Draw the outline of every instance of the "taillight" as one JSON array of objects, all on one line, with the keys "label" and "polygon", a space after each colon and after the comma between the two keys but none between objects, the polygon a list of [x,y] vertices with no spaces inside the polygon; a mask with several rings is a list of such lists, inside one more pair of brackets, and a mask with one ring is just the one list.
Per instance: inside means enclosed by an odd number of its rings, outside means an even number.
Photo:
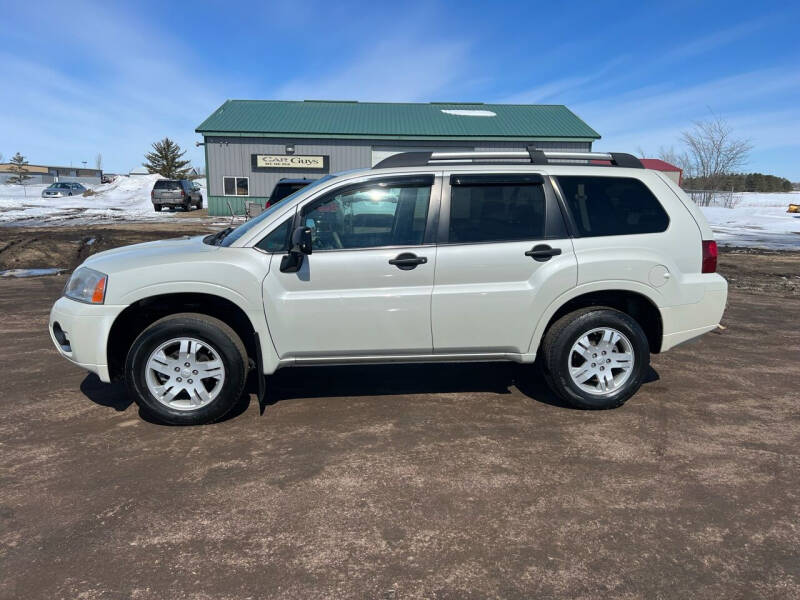
[{"label": "taillight", "polygon": [[151,190],[151,200],[154,199],[154,190]]},{"label": "taillight", "polygon": [[715,273],[717,268],[718,249],[716,241],[704,240],[702,243],[702,273]]},{"label": "taillight", "polygon": [[181,189],[181,197],[184,198],[185,198],[186,195],[185,190]]}]

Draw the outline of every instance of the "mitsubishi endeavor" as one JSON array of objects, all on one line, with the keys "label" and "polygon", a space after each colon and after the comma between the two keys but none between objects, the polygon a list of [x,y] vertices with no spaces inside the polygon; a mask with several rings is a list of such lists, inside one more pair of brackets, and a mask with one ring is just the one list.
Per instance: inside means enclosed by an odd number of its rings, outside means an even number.
[{"label": "mitsubishi endeavor", "polygon": [[92,255],[74,272],[51,312],[48,328],[61,355],[106,381],[120,378],[143,411],[170,424],[201,424],[221,419],[241,398],[249,371],[256,369],[261,396],[270,375],[282,367],[312,365],[506,360],[532,365],[537,360],[552,390],[577,408],[606,409],[620,406],[642,386],[652,353],[662,352],[716,328],[726,306],[727,282],[716,273],[717,248],[707,222],[691,200],[668,178],[627,154],[551,152],[530,147],[527,152],[410,152],[391,156],[370,169],[331,174],[306,186],[249,222],[211,235],[138,244]]}]

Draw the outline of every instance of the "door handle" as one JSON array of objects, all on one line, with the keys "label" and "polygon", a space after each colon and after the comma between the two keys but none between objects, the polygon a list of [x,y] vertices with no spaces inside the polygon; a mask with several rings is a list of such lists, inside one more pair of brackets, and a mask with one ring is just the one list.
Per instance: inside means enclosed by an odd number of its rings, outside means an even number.
[{"label": "door handle", "polygon": [[525,252],[525,255],[531,257],[538,262],[544,262],[548,260],[553,256],[560,255],[563,251],[559,248],[553,248],[546,244],[539,244],[534,246],[531,250]]},{"label": "door handle", "polygon": [[417,265],[427,263],[427,257],[420,257],[412,253],[402,253],[387,262],[392,265],[396,266],[402,270],[410,270],[416,268]]}]

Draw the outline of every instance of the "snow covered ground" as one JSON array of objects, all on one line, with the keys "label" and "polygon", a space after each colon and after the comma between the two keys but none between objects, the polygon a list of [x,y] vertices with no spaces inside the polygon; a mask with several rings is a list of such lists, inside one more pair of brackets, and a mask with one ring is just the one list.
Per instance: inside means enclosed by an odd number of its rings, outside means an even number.
[{"label": "snow covered ground", "polygon": [[[148,221],[165,221],[176,217],[176,213],[168,210],[158,213],[154,211],[149,194],[156,180],[161,179],[159,175],[119,176],[110,184],[89,186],[96,194],[91,196],[77,196],[54,199],[41,198],[41,193],[48,185],[28,185],[24,186],[0,184],[0,225],[73,225],[87,223],[125,220]],[[201,187],[205,205],[206,191],[206,179],[195,180]]]},{"label": "snow covered ground", "polygon": [[754,247],[773,249],[789,249],[800,250],[800,214],[787,213],[788,204],[800,204],[800,192],[789,193],[743,193],[738,196],[738,201],[734,208],[714,207],[700,207],[714,232],[716,239],[721,245]]},{"label": "snow covered ground", "polygon": [[[54,199],[43,199],[40,194],[46,185],[13,186],[0,184],[0,225],[73,225],[115,221],[167,221],[177,217],[181,212],[164,211],[156,214],[150,200],[150,192],[159,175],[119,177],[111,184],[92,186],[95,196]],[[785,212],[790,203],[800,204],[800,192],[787,193],[740,193],[735,208],[705,207],[701,208],[721,245],[744,246],[778,249],[800,249],[800,215]],[[201,186],[204,198],[207,198],[205,178],[196,181]]]}]

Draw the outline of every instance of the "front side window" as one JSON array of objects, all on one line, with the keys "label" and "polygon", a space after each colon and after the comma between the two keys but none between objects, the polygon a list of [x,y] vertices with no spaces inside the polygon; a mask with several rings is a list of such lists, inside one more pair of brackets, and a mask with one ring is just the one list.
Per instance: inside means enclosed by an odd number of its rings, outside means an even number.
[{"label": "front side window", "polygon": [[661,232],[668,228],[669,218],[658,200],[642,181],[633,178],[611,177],[558,176],[557,180],[579,233],[583,237],[637,234]]},{"label": "front side window", "polygon": [[451,189],[448,242],[453,243],[468,243],[493,242],[543,239],[545,235],[545,198],[543,186],[537,183],[527,184],[492,182],[485,184],[479,181],[471,182],[465,178],[463,185],[453,181]]},{"label": "front side window", "polygon": [[225,196],[249,196],[249,177],[223,177],[223,190]]},{"label": "front side window", "polygon": [[426,179],[425,182],[372,182],[333,193],[308,207],[303,214],[303,224],[312,228],[312,246],[314,251],[379,247],[419,245],[423,242],[432,182]]}]

